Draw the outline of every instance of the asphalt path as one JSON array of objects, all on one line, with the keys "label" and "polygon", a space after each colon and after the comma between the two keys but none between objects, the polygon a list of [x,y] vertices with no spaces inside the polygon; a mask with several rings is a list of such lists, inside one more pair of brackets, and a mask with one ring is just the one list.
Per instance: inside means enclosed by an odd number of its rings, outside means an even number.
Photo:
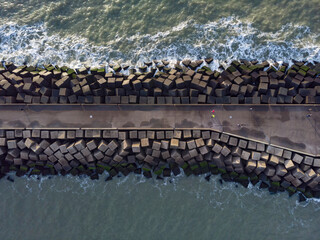
[{"label": "asphalt path", "polygon": [[[152,128],[156,129],[163,128],[209,128],[234,134],[309,153],[315,155],[320,155],[320,105],[0,105],[0,128],[118,128]],[[212,117],[212,110],[215,110],[214,117]]]}]

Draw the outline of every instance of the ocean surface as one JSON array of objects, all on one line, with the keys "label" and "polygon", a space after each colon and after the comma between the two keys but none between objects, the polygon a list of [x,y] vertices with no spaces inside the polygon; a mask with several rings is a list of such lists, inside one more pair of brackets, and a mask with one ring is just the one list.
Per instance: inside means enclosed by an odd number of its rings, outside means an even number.
[{"label": "ocean surface", "polygon": [[[22,0],[6,1],[0,0],[0,60],[12,61],[18,64],[39,65],[47,63],[77,67],[86,65],[99,66],[111,63],[123,63],[137,66],[154,59],[165,59],[174,63],[185,58],[194,59],[213,57],[212,69],[217,68],[222,62],[240,58],[285,62],[294,60],[320,61],[320,0],[314,0],[159,0],[111,0],[107,1],[97,0],[58,0],[54,1]],[[320,239],[320,202],[315,200],[299,203],[296,195],[290,198],[286,193],[271,195],[255,186],[246,189],[235,183],[219,183],[218,177],[212,177],[208,183],[203,177],[189,177],[181,176],[161,181],[147,180],[140,176],[131,175],[105,182],[106,175],[95,181],[85,178],[70,177],[34,178],[15,178],[14,183],[0,179],[0,240],[22,239],[26,240],[49,239],[246,239]]]}]

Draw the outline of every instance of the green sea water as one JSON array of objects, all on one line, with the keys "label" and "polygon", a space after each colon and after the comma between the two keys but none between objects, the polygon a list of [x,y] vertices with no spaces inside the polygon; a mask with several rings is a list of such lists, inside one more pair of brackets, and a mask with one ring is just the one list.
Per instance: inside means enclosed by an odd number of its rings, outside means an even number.
[{"label": "green sea water", "polygon": [[[105,1],[90,0],[86,1],[67,0],[59,1],[6,1],[0,0],[0,60],[13,61],[17,64],[41,64],[48,63],[71,66],[94,65],[108,65],[111,61],[136,65],[155,59],[167,59],[173,62],[186,58],[194,59],[213,57],[212,69],[217,68],[221,62],[240,58],[289,62],[293,59],[320,61],[320,1],[315,0],[289,1],[200,0],[154,1],[149,0]],[[212,178],[209,183],[202,177],[177,177],[163,181],[149,180],[132,175],[105,182],[106,175],[96,182],[86,178],[66,177],[54,177],[50,179],[18,178],[12,183],[4,179],[0,179],[0,212],[0,240],[25,239],[169,239],[320,239],[320,203],[314,200],[298,204],[297,196],[290,197],[285,193],[270,195],[267,191],[252,187],[246,189],[234,183],[219,183],[218,178]]]},{"label": "green sea water", "polygon": [[143,176],[131,175],[105,182],[105,176],[94,182],[88,178],[58,177],[43,180],[19,178],[13,183],[6,181],[0,181],[0,205],[2,217],[0,224],[0,239],[23,239],[27,240],[42,239],[146,239],[239,239],[319,239],[320,203],[313,200],[306,203],[298,203],[297,196],[290,197],[285,193],[270,195],[267,191],[252,187],[248,189],[234,183],[226,183],[220,184],[217,177],[212,178],[208,183],[203,177],[192,177],[180,176],[162,181],[153,179],[146,180]]},{"label": "green sea water", "polygon": [[318,12],[320,8],[320,2],[316,0],[303,1],[293,0],[283,1],[275,0],[261,1],[229,0],[225,1],[211,0],[204,1],[196,0],[162,1],[140,0],[122,1],[118,0],[108,1],[98,1],[94,0],[84,1],[40,1],[36,0],[24,1],[6,1],[0,0],[0,58],[20,63],[27,63],[34,64],[47,62],[77,66],[85,64],[99,65],[114,61],[125,62],[132,64],[163,58],[174,61],[185,58],[195,58],[212,57],[219,60],[228,60],[240,58],[266,60],[289,61],[293,59],[301,59],[313,61],[320,59],[319,47],[320,41],[319,29],[320,19]]}]

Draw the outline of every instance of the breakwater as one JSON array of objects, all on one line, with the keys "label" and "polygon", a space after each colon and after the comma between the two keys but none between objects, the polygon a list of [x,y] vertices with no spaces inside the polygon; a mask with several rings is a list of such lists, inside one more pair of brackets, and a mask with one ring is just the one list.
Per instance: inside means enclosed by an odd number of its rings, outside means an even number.
[{"label": "breakwater", "polygon": [[[270,192],[288,191],[290,195],[298,191],[302,193],[307,197],[320,197],[320,156],[314,156],[304,153],[247,139],[226,133],[210,130],[173,129],[169,130],[146,130],[140,129],[124,130],[110,129],[106,130],[94,129],[56,129],[52,130],[40,129],[19,129],[11,130],[0,130],[0,143],[1,177],[14,170],[17,176],[69,174],[75,175],[88,175],[92,179],[98,179],[100,174],[107,171],[109,175],[106,180],[110,180],[116,176],[122,175],[126,176],[132,172],[143,175],[147,178],[155,177],[161,179],[174,175],[178,175],[183,171],[187,177],[192,174],[197,175],[205,174],[207,180],[210,179],[210,174],[221,174],[221,178],[226,181],[236,181],[247,187],[250,182],[255,185],[260,182],[260,188],[268,188]],[[9,176],[7,180],[13,180]]]},{"label": "breakwater", "polygon": [[109,65],[108,72],[106,67],[85,67],[78,69],[48,65],[40,67],[28,66],[16,66],[12,63],[3,63],[0,67],[0,103],[5,104],[17,103],[38,104],[171,104],[316,104],[320,103],[320,64],[294,61],[293,65],[275,63],[271,65],[266,61],[262,62],[241,60],[233,62],[229,65],[222,64],[218,70],[212,70],[206,65],[214,60],[209,58],[204,60],[195,61],[185,60],[170,66],[168,61],[160,61],[146,62],[144,66],[137,68],[121,65]]}]

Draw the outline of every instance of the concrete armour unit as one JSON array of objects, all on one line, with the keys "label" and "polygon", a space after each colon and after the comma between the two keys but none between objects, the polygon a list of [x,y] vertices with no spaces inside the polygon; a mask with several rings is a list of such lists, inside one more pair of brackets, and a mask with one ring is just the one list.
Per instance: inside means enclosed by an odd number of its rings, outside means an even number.
[{"label": "concrete armour unit", "polygon": [[150,65],[135,69],[128,75],[121,72],[124,68],[120,66],[112,69],[108,72],[98,72],[92,67],[93,72],[79,72],[71,68],[48,65],[41,67],[16,66],[12,63],[0,64],[1,93],[0,102],[4,104],[18,103],[35,104],[304,104],[320,104],[320,82],[318,74],[319,63],[295,62],[290,68],[285,64],[279,64],[276,68],[265,61],[260,63],[244,60],[235,60],[224,70],[212,70],[207,66],[205,61],[196,61],[189,64],[177,63],[173,68],[152,62]]},{"label": "concrete armour unit", "polygon": [[[101,130],[85,131],[72,130],[76,136],[78,132],[83,137],[77,138],[68,138],[68,130],[56,129],[36,131],[24,130],[19,131],[5,130],[0,130],[0,156],[1,176],[10,171],[16,171],[17,175],[50,174],[71,174],[75,175],[84,174],[91,176],[108,171],[111,177],[120,174],[126,175],[132,172],[141,172],[149,177],[153,175],[161,177],[171,176],[171,172],[182,169],[187,176],[211,173],[213,174],[222,173],[222,177],[242,182],[246,179],[256,183],[258,179],[265,182],[270,181],[272,189],[281,187],[291,191],[302,191],[313,196],[319,196],[320,168],[320,157],[309,155],[254,141],[206,130],[161,130],[157,131],[145,130]],[[46,136],[53,136],[49,138],[42,138],[42,131],[47,131]]]}]

